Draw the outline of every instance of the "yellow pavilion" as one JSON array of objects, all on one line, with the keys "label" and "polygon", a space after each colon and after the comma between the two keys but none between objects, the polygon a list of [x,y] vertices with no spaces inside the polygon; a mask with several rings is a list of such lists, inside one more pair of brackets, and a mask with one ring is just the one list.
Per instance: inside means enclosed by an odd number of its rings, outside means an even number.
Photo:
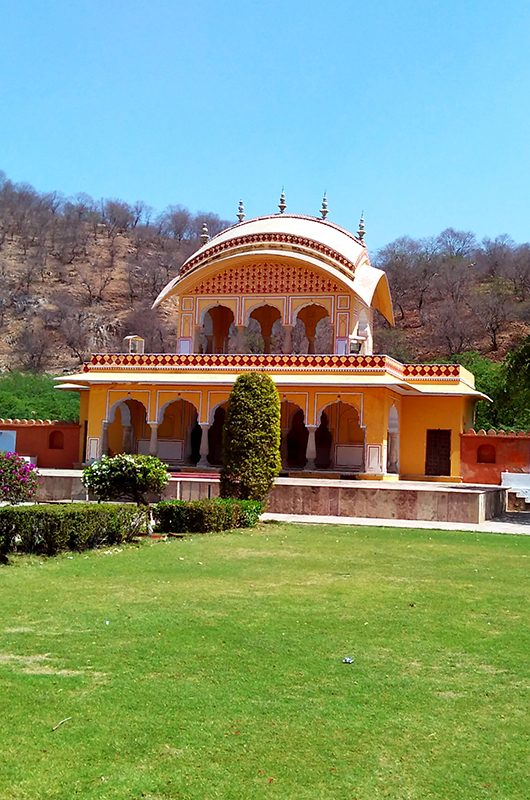
[{"label": "yellow pavilion", "polygon": [[279,214],[245,220],[241,203],[238,223],[210,239],[203,228],[202,244],[154,301],[154,308],[169,301],[174,312],[177,337],[176,354],[145,354],[142,338],[126,337],[126,352],[95,354],[79,373],[61,378],[58,387],[81,392],[81,423],[80,462],[90,462],[104,454],[127,452],[156,454],[175,469],[216,469],[221,465],[223,420],[230,391],[239,373],[263,370],[275,381],[281,398],[282,456],[284,470],[290,474],[355,473],[364,478],[460,480],[460,433],[472,424],[474,404],[482,395],[474,389],[474,376],[459,365],[403,364],[386,355],[373,355],[373,321],[375,309],[392,324],[392,304],[386,273],[372,266],[365,243],[363,218],[355,235],[326,220],[327,210],[324,202],[320,218],[285,213],[281,201]]}]

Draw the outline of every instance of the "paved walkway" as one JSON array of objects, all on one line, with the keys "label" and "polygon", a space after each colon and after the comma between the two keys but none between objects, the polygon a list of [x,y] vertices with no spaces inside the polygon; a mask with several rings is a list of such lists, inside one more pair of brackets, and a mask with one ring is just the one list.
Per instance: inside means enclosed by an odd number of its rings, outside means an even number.
[{"label": "paved walkway", "polygon": [[463,531],[487,533],[530,535],[530,513],[507,513],[500,519],[486,521],[482,523],[460,523],[433,521],[369,518],[337,516],[317,516],[290,514],[265,513],[261,516],[262,521],[271,520],[285,522],[320,524],[332,524],[356,526],[369,526],[453,531]]}]

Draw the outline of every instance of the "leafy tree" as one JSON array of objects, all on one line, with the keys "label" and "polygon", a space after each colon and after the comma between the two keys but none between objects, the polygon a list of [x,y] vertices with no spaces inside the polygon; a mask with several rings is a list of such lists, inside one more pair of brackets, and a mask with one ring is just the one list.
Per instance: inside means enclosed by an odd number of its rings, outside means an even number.
[{"label": "leafy tree", "polygon": [[495,362],[475,351],[470,351],[456,355],[452,361],[460,364],[473,373],[475,377],[475,383],[476,389],[491,398],[493,402],[479,401],[476,406],[475,415],[475,429],[487,429],[499,427],[498,415],[500,399],[504,389],[504,381],[502,363]]},{"label": "leafy tree", "polygon": [[147,494],[152,493],[159,494],[169,481],[169,476],[165,464],[154,456],[121,454],[111,457],[105,456],[84,469],[82,479],[84,486],[100,501],[105,500],[130,499],[138,505],[147,505]]},{"label": "leafy tree", "polygon": [[29,374],[13,372],[0,375],[0,418],[41,419],[79,420],[79,393],[56,390],[52,376],[43,374]]},{"label": "leafy tree", "polygon": [[506,401],[506,413],[510,415],[512,420],[511,427],[530,430],[530,336],[528,336],[517,349],[508,354],[503,364],[503,369],[505,385],[504,397]]},{"label": "leafy tree", "polygon": [[530,337],[527,337],[519,348],[508,355],[504,361],[500,363],[491,360],[476,352],[467,352],[456,355],[453,360],[471,371],[475,376],[476,388],[490,397],[493,402],[479,401],[476,406],[475,427],[479,428],[530,430]]},{"label": "leafy tree", "polygon": [[230,395],[224,428],[224,465],[221,472],[221,496],[264,501],[281,469],[280,444],[280,399],[274,383],[268,375],[261,373],[248,373],[239,376]]}]

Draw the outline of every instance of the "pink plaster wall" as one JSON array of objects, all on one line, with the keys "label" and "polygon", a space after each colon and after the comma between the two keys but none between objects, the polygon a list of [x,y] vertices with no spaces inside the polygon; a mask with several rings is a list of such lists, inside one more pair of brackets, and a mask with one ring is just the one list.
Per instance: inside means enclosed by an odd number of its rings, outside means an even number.
[{"label": "pink plaster wall", "polygon": [[[517,472],[530,473],[530,433],[500,433],[471,430],[461,434],[460,440],[461,462],[461,472],[463,481],[468,483],[491,484],[501,484],[501,472]],[[481,445],[493,446],[495,453],[495,463],[481,463],[477,462],[478,450]]]},{"label": "pink plaster wall", "polygon": [[[71,468],[73,464],[79,461],[79,447],[80,427],[78,423],[35,420],[10,420],[0,419],[0,430],[16,431],[16,452],[25,456],[33,456],[37,458],[37,466],[49,468]],[[53,431],[63,433],[63,448],[50,448],[50,437]]]}]

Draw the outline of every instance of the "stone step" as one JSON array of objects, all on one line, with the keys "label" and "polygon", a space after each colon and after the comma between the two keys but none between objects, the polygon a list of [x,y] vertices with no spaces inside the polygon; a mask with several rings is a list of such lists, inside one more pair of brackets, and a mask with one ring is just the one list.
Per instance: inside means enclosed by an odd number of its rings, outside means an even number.
[{"label": "stone step", "polygon": [[507,511],[514,511],[530,513],[530,498],[521,495],[520,491],[514,490],[509,490],[507,493]]}]

